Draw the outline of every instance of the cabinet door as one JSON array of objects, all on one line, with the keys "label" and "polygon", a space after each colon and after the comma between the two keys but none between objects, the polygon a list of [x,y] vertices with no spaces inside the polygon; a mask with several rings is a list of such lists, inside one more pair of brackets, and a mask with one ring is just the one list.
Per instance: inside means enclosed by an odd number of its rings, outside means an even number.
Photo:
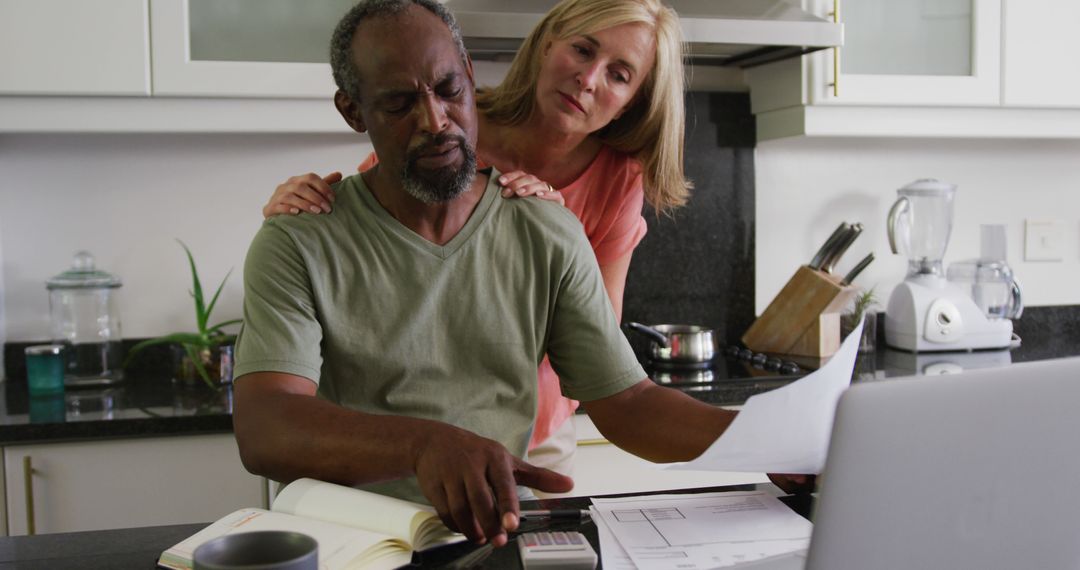
[{"label": "cabinet door", "polygon": [[89,95],[150,95],[148,24],[148,0],[0,0],[0,94]]},{"label": "cabinet door", "polygon": [[[265,506],[265,486],[262,479],[245,471],[240,462],[235,441],[231,434],[217,435],[16,446],[4,448],[5,484],[9,532],[13,536],[29,534],[29,520],[34,520],[36,534],[204,522],[214,520],[238,508]],[[27,490],[32,494],[32,506],[28,502]],[[32,516],[27,507],[33,506]]]},{"label": "cabinet door", "polygon": [[[1002,12],[1001,0],[849,0],[842,3],[839,13],[845,27],[845,45],[836,52],[829,50],[812,55],[810,66],[812,104],[955,105],[996,105],[1000,103],[1001,22]],[[824,16],[833,10],[834,0],[813,0],[815,13]]]},{"label": "cabinet door", "polygon": [[1007,0],[1005,15],[1004,75],[1003,104],[1010,106],[1049,107],[1080,107],[1080,66],[1077,61],[1076,34],[1080,27],[1080,3],[1057,0]]},{"label": "cabinet door", "polygon": [[335,88],[329,65],[329,41],[334,26],[342,15],[354,4],[354,0],[320,0],[312,3],[289,0],[151,0],[151,27],[153,46],[153,91],[155,95],[332,98]]}]

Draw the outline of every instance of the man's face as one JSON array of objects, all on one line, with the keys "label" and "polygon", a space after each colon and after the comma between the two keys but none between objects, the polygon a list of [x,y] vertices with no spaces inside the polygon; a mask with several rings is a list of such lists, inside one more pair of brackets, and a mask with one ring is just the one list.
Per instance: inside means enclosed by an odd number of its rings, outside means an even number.
[{"label": "man's face", "polygon": [[404,14],[372,19],[361,23],[353,44],[353,56],[361,79],[360,102],[353,102],[352,109],[359,111],[359,128],[369,133],[381,167],[392,173],[401,173],[401,185],[411,196],[425,203],[446,202],[458,196],[471,185],[476,166],[475,151],[477,126],[472,70],[463,60],[445,23],[435,15],[420,6],[412,5]]}]

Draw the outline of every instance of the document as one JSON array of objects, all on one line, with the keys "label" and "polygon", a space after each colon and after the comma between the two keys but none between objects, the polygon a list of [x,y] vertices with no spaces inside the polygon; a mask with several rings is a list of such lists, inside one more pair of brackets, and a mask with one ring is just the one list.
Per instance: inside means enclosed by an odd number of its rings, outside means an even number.
[{"label": "document", "polygon": [[835,355],[818,370],[786,386],[749,398],[730,426],[702,455],[692,461],[667,465],[665,469],[802,474],[818,474],[823,469],[837,403],[842,393],[850,384],[863,327],[862,322],[848,335]]},{"label": "document", "polygon": [[765,491],[659,495],[593,500],[604,566],[620,569],[637,568],[641,570],[699,570],[727,567],[789,553],[803,551],[808,547],[812,524]]}]

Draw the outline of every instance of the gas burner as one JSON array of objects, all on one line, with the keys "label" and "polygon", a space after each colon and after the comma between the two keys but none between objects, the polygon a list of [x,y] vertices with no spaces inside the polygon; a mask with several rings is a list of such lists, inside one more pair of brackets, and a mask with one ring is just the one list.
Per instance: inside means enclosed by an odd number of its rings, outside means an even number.
[{"label": "gas burner", "polygon": [[650,374],[650,378],[658,384],[667,385],[692,385],[710,383],[718,378],[712,369],[688,369],[686,370],[653,370]]},{"label": "gas burner", "polygon": [[710,360],[702,362],[683,362],[661,361],[651,359],[646,362],[647,368],[658,371],[673,372],[695,371],[706,370],[713,368],[716,362],[715,360]]}]

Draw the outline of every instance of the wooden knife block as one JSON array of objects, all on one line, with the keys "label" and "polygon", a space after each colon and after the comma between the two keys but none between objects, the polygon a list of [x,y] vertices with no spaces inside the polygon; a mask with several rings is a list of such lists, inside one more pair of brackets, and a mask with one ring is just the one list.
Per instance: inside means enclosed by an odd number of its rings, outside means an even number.
[{"label": "wooden knife block", "polygon": [[840,315],[854,297],[858,288],[850,285],[844,286],[839,283],[839,277],[802,265],[743,336],[741,340],[751,351],[815,357],[828,357],[835,353],[840,347]]}]

